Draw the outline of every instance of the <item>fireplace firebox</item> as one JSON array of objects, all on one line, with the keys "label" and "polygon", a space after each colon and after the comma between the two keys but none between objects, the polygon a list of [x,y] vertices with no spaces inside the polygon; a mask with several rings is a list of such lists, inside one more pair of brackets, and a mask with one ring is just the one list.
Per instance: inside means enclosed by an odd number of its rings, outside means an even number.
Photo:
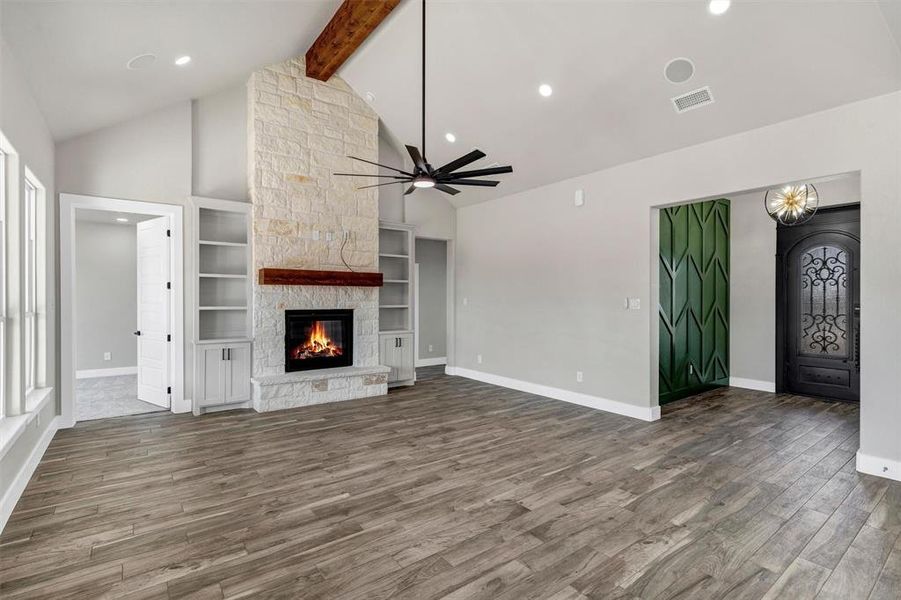
[{"label": "fireplace firebox", "polygon": [[353,310],[285,310],[285,371],[288,372],[348,366],[353,365]]}]

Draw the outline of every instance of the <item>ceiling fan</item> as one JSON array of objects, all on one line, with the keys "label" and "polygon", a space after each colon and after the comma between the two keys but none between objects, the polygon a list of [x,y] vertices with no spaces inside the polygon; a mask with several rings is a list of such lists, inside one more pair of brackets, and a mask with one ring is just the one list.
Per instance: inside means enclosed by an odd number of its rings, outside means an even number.
[{"label": "ceiling fan", "polygon": [[456,195],[461,191],[451,186],[468,186],[491,187],[497,186],[500,182],[495,180],[483,180],[474,178],[513,172],[512,166],[498,166],[466,171],[458,170],[486,156],[484,152],[476,149],[438,168],[434,168],[425,158],[426,72],[425,58],[426,48],[426,0],[422,1],[422,153],[416,146],[405,145],[414,165],[413,173],[353,156],[348,158],[382,167],[400,174],[398,175],[369,175],[357,173],[334,173],[338,176],[389,178],[395,180],[385,183],[363,186],[358,189],[410,183],[405,195],[410,194],[418,188],[434,188],[450,195]]}]

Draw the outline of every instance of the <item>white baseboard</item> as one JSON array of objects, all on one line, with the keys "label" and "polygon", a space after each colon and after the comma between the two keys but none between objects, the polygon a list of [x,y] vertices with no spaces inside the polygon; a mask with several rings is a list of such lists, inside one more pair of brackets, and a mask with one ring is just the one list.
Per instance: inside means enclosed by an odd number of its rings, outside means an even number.
[{"label": "white baseboard", "polygon": [[642,407],[604,398],[501,376],[458,367],[446,367],[445,372],[449,375],[455,375],[507,388],[534,394],[583,406],[647,421],[655,421],[660,419],[660,406]]},{"label": "white baseboard", "polygon": [[94,378],[137,374],[138,370],[138,366],[134,366],[130,367],[123,367],[102,369],[76,370],[76,379]]},{"label": "white baseboard", "polygon": [[734,377],[729,377],[729,383],[730,387],[735,387],[760,391],[775,393],[775,382],[771,382],[767,381]]},{"label": "white baseboard", "polygon": [[426,367],[431,366],[446,365],[447,361],[447,357],[437,357],[435,358],[417,359],[415,362],[415,367]]},{"label": "white baseboard", "polygon": [[858,472],[894,480],[901,481],[901,461],[890,460],[865,454],[858,450],[856,457],[856,468]]},{"label": "white baseboard", "polygon": [[9,488],[0,500],[0,532],[2,532],[14,508],[45,452],[60,424],[60,417],[56,416],[51,421],[19,472],[13,480]]}]

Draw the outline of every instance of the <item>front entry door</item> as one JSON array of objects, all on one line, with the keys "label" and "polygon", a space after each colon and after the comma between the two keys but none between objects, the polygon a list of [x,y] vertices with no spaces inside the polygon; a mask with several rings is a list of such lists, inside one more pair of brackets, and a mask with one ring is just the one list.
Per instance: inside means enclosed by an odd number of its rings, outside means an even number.
[{"label": "front entry door", "polygon": [[852,401],[859,401],[860,342],[859,331],[860,308],[859,298],[860,232],[859,207],[821,210],[808,224],[794,227],[780,227],[778,231],[777,279],[781,284],[778,291],[777,372],[777,391]]},{"label": "front entry door", "polygon": [[137,285],[138,312],[137,316],[138,392],[138,399],[169,409],[170,363],[170,286],[170,256],[169,217],[161,217],[137,223]]}]

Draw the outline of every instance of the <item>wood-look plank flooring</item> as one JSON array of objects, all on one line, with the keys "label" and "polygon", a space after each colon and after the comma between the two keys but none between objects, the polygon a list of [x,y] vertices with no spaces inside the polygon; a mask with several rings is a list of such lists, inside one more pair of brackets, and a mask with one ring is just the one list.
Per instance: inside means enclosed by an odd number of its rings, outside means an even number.
[{"label": "wood-look plank flooring", "polygon": [[853,466],[858,437],[858,409],[853,405],[733,389],[719,390],[666,406],[661,422],[648,423],[463,379],[425,372],[417,385],[386,397],[262,414],[240,411],[202,416],[155,414],[88,422],[56,435],[0,538],[0,595],[4,598],[262,598],[575,600],[694,598],[899,599],[901,588],[901,484],[857,474]]}]

